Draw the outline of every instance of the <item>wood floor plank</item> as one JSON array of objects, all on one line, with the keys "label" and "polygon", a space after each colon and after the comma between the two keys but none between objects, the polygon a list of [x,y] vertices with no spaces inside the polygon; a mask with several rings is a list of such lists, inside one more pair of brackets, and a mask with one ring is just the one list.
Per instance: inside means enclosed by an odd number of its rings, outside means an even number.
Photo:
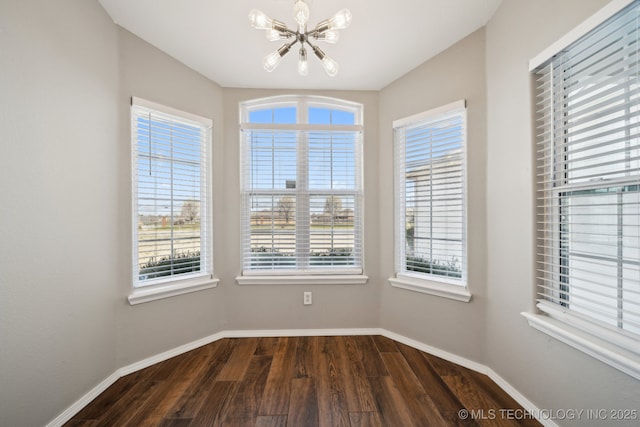
[{"label": "wood floor plank", "polygon": [[[476,372],[470,372],[469,376],[473,381],[475,386],[480,390],[494,402],[498,409],[509,409],[514,410],[523,408],[518,403],[486,375]],[[540,425],[535,419],[522,417],[523,419],[518,420],[519,425],[532,427],[536,427]]]},{"label": "wood floor plank", "polygon": [[166,418],[194,418],[205,402],[208,392],[215,383],[216,378],[227,362],[232,354],[233,348],[231,341],[226,339],[210,344],[209,352],[208,363],[201,376],[195,379],[184,392],[181,397],[177,400],[169,411],[165,415]]},{"label": "wood floor plank", "polygon": [[160,385],[160,382],[144,380],[139,382],[116,402],[106,411],[99,418],[96,425],[100,427],[110,427],[116,425],[127,425],[132,418],[144,407],[146,401]]},{"label": "wood floor plank", "polygon": [[286,427],[287,423],[287,416],[259,416],[256,421],[255,427]]},{"label": "wood floor plank", "polygon": [[233,381],[216,381],[206,397],[205,402],[193,419],[191,424],[195,426],[205,426],[214,427],[223,425],[223,420],[228,416],[227,409],[230,401],[234,395],[237,387],[237,382]]},{"label": "wood floor plank", "polygon": [[385,376],[389,375],[387,370],[374,341],[371,336],[357,336],[352,338],[354,340],[363,365],[368,376]]},{"label": "wood floor plank", "polygon": [[442,379],[435,371],[431,365],[424,356],[424,353],[414,348],[398,343],[397,345],[405,359],[411,367],[426,392],[435,405],[444,420],[445,420],[452,426],[475,426],[479,425],[473,419],[469,418],[463,420],[458,415],[459,411],[465,407],[457,398]]},{"label": "wood floor plank", "polygon": [[349,415],[342,378],[334,355],[327,345],[328,337],[319,337],[318,344],[318,364],[316,376],[316,387],[318,395],[319,423],[320,427],[350,427]]},{"label": "wood floor plank", "polygon": [[228,361],[217,377],[217,380],[222,381],[241,381],[243,378],[248,368],[252,356],[255,352],[258,342],[257,338],[236,339],[231,339],[234,349]]},{"label": "wood floor plank", "polygon": [[438,375],[442,377],[449,376],[455,376],[460,374],[458,365],[448,361],[436,356],[424,352],[424,357],[430,364]]},{"label": "wood floor plank", "polygon": [[97,397],[88,405],[75,415],[73,419],[82,420],[96,420],[100,417],[130,390],[144,377],[140,372],[136,372],[118,379],[114,384]]},{"label": "wood floor plank", "polygon": [[318,337],[299,337],[296,350],[294,374],[293,375],[294,378],[304,378],[313,377],[317,368],[318,344]]},{"label": "wood floor plank", "polygon": [[489,416],[491,409],[495,410],[500,409],[496,403],[489,397],[476,388],[466,375],[462,371],[457,375],[443,376],[443,380],[447,383],[449,387],[469,411],[482,411],[487,415],[476,420],[480,425],[504,427],[517,426],[517,422],[499,416],[493,417]]},{"label": "wood floor plank", "polygon": [[155,368],[149,376],[150,381],[164,381],[174,373],[182,362],[183,355],[176,356],[164,361],[157,364]]},{"label": "wood floor plank", "polygon": [[422,385],[407,362],[402,354],[398,352],[388,352],[381,355],[397,388],[407,406],[412,417],[416,425],[423,426],[447,426],[446,422],[441,416],[438,410],[427,394]]},{"label": "wood floor plank", "polygon": [[375,402],[364,366],[363,366],[354,343],[349,337],[336,337],[330,341],[329,348],[333,353],[338,364],[344,386],[346,400],[348,408],[350,412],[371,412],[376,410]]},{"label": "wood floor plank", "polygon": [[275,350],[260,406],[259,415],[286,415],[288,412],[291,382],[295,364],[295,357],[298,340],[295,336],[288,338],[280,338]]},{"label": "wood floor plank", "polygon": [[182,355],[185,357],[180,357],[180,362],[174,366],[176,370],[167,376],[147,399],[145,404],[131,420],[131,424],[140,427],[154,427],[161,423],[162,419],[169,414],[172,408],[185,392],[190,385],[200,376],[205,369],[209,360],[208,352],[201,349],[197,349]]},{"label": "wood floor plank", "polygon": [[97,420],[71,420],[64,425],[66,427],[93,427],[97,425]]},{"label": "wood floor plank", "polygon": [[376,335],[372,337],[376,346],[380,352],[397,352],[398,350],[395,341],[380,335]]},{"label": "wood floor plank", "polygon": [[273,356],[276,345],[278,341],[278,337],[262,337],[258,339],[258,344],[255,351],[254,355],[259,356]]},{"label": "wood floor plank", "polygon": [[291,391],[289,407],[289,411],[287,417],[287,427],[318,427],[319,423],[318,418],[318,401],[316,393],[315,382],[313,378],[296,378],[291,381]]},{"label": "wood floor plank", "polygon": [[182,418],[168,418],[170,419],[164,418],[158,425],[158,427],[188,427],[192,424],[192,419]]},{"label": "wood floor plank", "polygon": [[378,410],[381,415],[382,419],[384,425],[389,426],[416,427],[423,427],[415,423],[408,407],[402,396],[399,392],[391,377],[372,377],[368,379],[371,383]]},{"label": "wood floor plank", "polygon": [[236,392],[230,403],[227,411],[228,415],[225,421],[227,425],[251,425],[255,424],[260,402],[261,402],[272,361],[272,356],[253,356],[246,374],[243,380],[239,384]]},{"label": "wood floor plank", "polygon": [[382,420],[380,416],[377,412],[353,412],[349,413],[350,425],[352,427],[385,427]]}]

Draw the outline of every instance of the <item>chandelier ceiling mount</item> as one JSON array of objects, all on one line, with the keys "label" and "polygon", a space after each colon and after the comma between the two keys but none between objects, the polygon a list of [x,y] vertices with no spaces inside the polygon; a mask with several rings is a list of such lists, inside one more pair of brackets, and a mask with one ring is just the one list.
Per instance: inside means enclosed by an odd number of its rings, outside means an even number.
[{"label": "chandelier ceiling mount", "polygon": [[334,44],[339,40],[339,30],[345,29],[350,25],[352,17],[349,9],[342,9],[329,19],[324,20],[317,24],[313,30],[307,31],[307,25],[310,14],[309,8],[304,0],[295,0],[293,8],[293,16],[297,24],[296,31],[291,30],[283,22],[272,19],[262,12],[256,9],[250,10],[249,19],[254,28],[266,31],[266,37],[269,41],[288,40],[281,47],[264,57],[263,63],[264,69],[271,73],[278,65],[282,59],[291,49],[295,44],[300,43],[298,67],[298,72],[301,76],[305,76],[309,73],[306,44],[312,51],[321,62],[328,75],[334,77],[338,71],[338,63],[328,56],[319,46],[315,45],[315,41],[321,41]]}]

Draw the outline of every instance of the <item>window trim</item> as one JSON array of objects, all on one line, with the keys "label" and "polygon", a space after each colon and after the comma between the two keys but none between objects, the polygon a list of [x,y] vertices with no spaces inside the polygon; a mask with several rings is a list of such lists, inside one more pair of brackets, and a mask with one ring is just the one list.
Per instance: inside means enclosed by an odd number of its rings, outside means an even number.
[{"label": "window trim", "polygon": [[161,284],[134,289],[127,299],[130,305],[135,305],[185,294],[217,287],[220,280],[212,275],[210,276],[204,276],[194,277],[187,279],[175,280],[172,282],[165,282]]},{"label": "window trim", "polygon": [[368,280],[368,276],[361,274],[341,274],[335,275],[333,274],[287,275],[278,274],[280,275],[246,275],[236,277],[236,282],[240,285],[361,285],[366,284]]},{"label": "window trim", "polygon": [[395,235],[394,242],[394,267],[396,271],[395,276],[388,279],[389,284],[393,287],[440,297],[462,302],[471,302],[472,295],[469,289],[468,276],[468,201],[467,193],[468,189],[467,169],[468,165],[468,140],[466,100],[459,100],[448,104],[393,121],[393,130],[422,122],[428,121],[456,110],[464,110],[464,122],[462,154],[463,158],[462,175],[463,188],[462,195],[463,213],[464,217],[463,224],[463,267],[462,276],[460,281],[450,279],[445,276],[430,275],[424,274],[398,271],[398,266],[401,261],[401,250],[400,245],[405,241],[398,235],[401,225],[400,198],[401,192],[399,175],[401,171],[397,170],[398,141],[394,140],[394,179],[394,231]]},{"label": "window trim", "polygon": [[[365,284],[369,278],[364,274],[365,268],[364,249],[365,245],[364,226],[364,167],[363,163],[364,139],[364,128],[363,124],[364,110],[364,104],[337,98],[311,95],[281,95],[243,101],[239,103],[240,126],[239,127],[240,143],[243,144],[243,131],[255,129],[262,130],[292,130],[305,132],[318,130],[337,131],[351,131],[360,133],[359,164],[356,171],[356,181],[358,185],[358,203],[356,207],[360,210],[359,229],[361,246],[360,267],[339,267],[332,269],[322,269],[302,270],[298,269],[284,270],[242,270],[236,281],[240,285],[273,284],[302,284],[306,285],[321,284]],[[308,124],[308,112],[310,108],[322,108],[333,109],[353,113],[354,117],[354,125],[330,125]],[[297,123],[293,124],[259,123],[249,123],[250,112],[258,110],[281,108],[297,107]],[[241,147],[240,154],[240,188],[243,189],[243,161],[244,151]],[[246,232],[246,226],[243,220],[241,236],[243,240]],[[244,266],[244,248],[241,244],[241,262]],[[244,198],[244,193],[241,189],[241,198]]]},{"label": "window trim", "polygon": [[529,61],[529,72],[532,72],[548,60],[597,27],[629,5],[636,0],[612,0],[601,9],[563,36]]},{"label": "window trim", "polygon": [[[558,305],[542,302],[536,303],[534,311],[521,313],[531,327],[600,361],[631,376],[636,379],[640,380],[640,352],[630,350],[638,347],[638,340],[634,337],[630,337],[621,331],[595,324],[581,319],[579,313],[572,312]],[[529,61],[530,78],[534,81],[536,70],[554,56],[595,29],[634,2],[636,0],[613,0],[538,55]],[[532,103],[535,104],[536,95],[532,92]],[[540,285],[536,279],[533,284],[536,289]],[[538,260],[533,259],[535,265]]]},{"label": "window trim", "polygon": [[[215,287],[220,280],[213,275],[213,213],[212,205],[213,201],[212,188],[212,135],[213,121],[207,118],[137,97],[131,96],[130,122],[131,130],[131,194],[132,266],[132,290],[127,299],[129,303],[133,305]],[[201,179],[206,180],[207,184],[205,195],[207,199],[206,215],[201,220],[207,224],[206,240],[203,244],[206,249],[204,256],[209,258],[208,270],[199,272],[152,280],[143,284],[136,279],[137,273],[137,248],[138,240],[137,217],[138,213],[137,204],[138,186],[136,160],[136,140],[134,108],[139,107],[157,112],[160,115],[165,115],[178,118],[188,122],[196,123],[206,129],[207,135],[207,145],[205,161],[207,165],[205,176]]]}]

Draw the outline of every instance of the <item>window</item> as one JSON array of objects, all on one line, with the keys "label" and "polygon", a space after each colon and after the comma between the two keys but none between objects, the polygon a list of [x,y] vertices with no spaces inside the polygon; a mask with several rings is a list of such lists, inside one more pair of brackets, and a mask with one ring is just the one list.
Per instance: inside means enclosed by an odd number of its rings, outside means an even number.
[{"label": "window", "polygon": [[241,104],[242,183],[241,187],[243,206],[243,275],[275,275],[362,274],[362,109],[360,105],[326,98],[306,97],[278,97]]},{"label": "window", "polygon": [[136,288],[147,287],[179,281],[197,280],[202,278],[211,279],[212,263],[211,204],[210,183],[211,120],[175,110],[134,97],[132,103],[133,222],[133,283]]},{"label": "window", "polygon": [[466,112],[464,100],[433,110],[394,122],[395,168],[396,190],[396,278],[390,280],[392,285],[467,301],[471,298],[466,289],[466,201],[465,192]]},{"label": "window", "polygon": [[[606,341],[605,346],[619,354],[634,353],[637,367],[640,345],[640,93],[639,36],[640,2],[636,2],[592,30],[535,69],[538,120],[537,139],[537,308],[548,317],[588,334],[591,340]],[[596,356],[614,365],[619,364],[604,356]],[[636,366],[634,375],[640,378],[640,371]]]}]

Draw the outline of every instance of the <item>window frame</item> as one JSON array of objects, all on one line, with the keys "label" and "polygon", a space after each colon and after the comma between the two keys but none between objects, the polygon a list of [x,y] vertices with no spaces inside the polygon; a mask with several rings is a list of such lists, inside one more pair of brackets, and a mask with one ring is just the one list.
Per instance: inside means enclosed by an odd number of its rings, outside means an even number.
[{"label": "window frame", "polygon": [[[129,303],[133,305],[216,287],[219,281],[213,274],[213,230],[212,159],[212,135],[213,121],[207,118],[143,99],[132,96],[130,112],[131,140],[131,185],[132,275],[132,291],[128,298]],[[143,281],[139,280],[138,239],[138,174],[137,163],[138,155],[136,130],[139,111],[147,111],[151,114],[173,122],[197,126],[203,134],[204,146],[202,148],[200,185],[205,184],[201,191],[200,201],[201,225],[200,233],[201,247],[199,259],[201,270],[195,273],[181,274]]]},{"label": "window frame", "polygon": [[[460,100],[398,120],[393,121],[394,163],[394,230],[395,234],[394,243],[394,256],[395,276],[389,279],[390,285],[394,287],[441,297],[463,302],[469,302],[472,296],[469,289],[467,273],[468,269],[468,231],[467,163],[468,127],[466,101]],[[400,170],[401,165],[404,165],[404,160],[399,158],[404,149],[405,140],[398,137],[398,130],[435,122],[439,119],[453,115],[459,115],[463,122],[461,155],[462,161],[461,171],[462,175],[461,201],[462,205],[462,270],[460,280],[454,280],[443,275],[406,271],[401,267],[406,259],[405,252],[406,240],[405,223],[406,213],[403,209],[406,194],[402,184],[405,180],[406,169]]]},{"label": "window frame", "polygon": [[[364,106],[359,103],[335,98],[304,95],[283,95],[244,101],[239,103],[240,132],[240,184],[242,204],[241,235],[241,259],[242,267],[241,275],[236,278],[237,283],[241,285],[286,284],[365,284],[368,278],[364,273],[364,189],[363,174],[364,128],[363,124]],[[245,244],[246,236],[250,235],[250,226],[246,225],[245,212],[246,197],[251,193],[250,189],[245,190],[243,180],[245,180],[245,157],[249,153],[245,152],[243,131],[263,130],[305,131],[351,131],[360,132],[359,141],[356,141],[356,174],[356,189],[352,191],[355,195],[354,208],[360,214],[354,225],[356,237],[360,242],[359,267],[311,269],[306,270],[294,269],[244,269],[246,252]],[[308,123],[308,112],[310,108],[324,108],[352,113],[354,117],[354,125],[321,125]],[[296,107],[296,124],[260,123],[249,123],[250,112],[268,109],[286,108],[287,107]],[[310,227],[296,224],[296,237],[300,227],[310,232]],[[297,156],[307,152],[307,145],[301,150],[297,150]],[[313,189],[305,188],[307,195],[312,195]],[[296,164],[296,169],[299,173],[300,164]]]},{"label": "window frame", "polygon": [[[640,380],[640,336],[629,333],[619,328],[602,324],[560,303],[534,300],[534,311],[521,313],[527,320],[530,326],[635,378]],[[614,0],[530,61],[529,70],[534,89],[532,92],[534,112],[538,96],[535,92],[536,73],[557,56],[593,31],[597,31],[611,18],[632,4],[636,0]],[[573,183],[561,186],[552,200],[565,197],[568,193],[606,188],[623,187],[633,180],[627,178],[610,178],[603,181],[590,181],[585,184]],[[562,257],[562,248],[550,248],[541,252],[536,251],[535,267],[538,272],[535,286],[537,290],[540,285],[544,274],[541,270],[540,262],[545,263],[545,257]],[[535,198],[546,197],[541,192],[547,193],[552,192],[542,184],[543,179],[558,181],[569,180],[565,173],[561,173],[562,177],[554,179],[552,171],[545,171],[541,178],[536,179],[537,190]],[[550,215],[554,215],[551,224],[566,224],[558,218],[563,212],[556,208]],[[536,243],[540,247],[540,239],[549,239],[541,230],[537,230]],[[566,142],[553,142],[562,137],[552,137],[550,144],[559,144],[562,148]],[[544,208],[540,202],[535,204],[540,216]],[[557,264],[562,267],[558,273],[563,276],[572,273],[563,271],[564,264]],[[551,233],[560,237],[563,231],[559,229]],[[540,167],[540,159],[536,158],[537,167]],[[538,142],[534,139],[533,143],[535,148]],[[633,6],[640,9],[640,3]],[[569,290],[561,289],[557,293]],[[556,117],[551,113],[552,120]],[[637,177],[633,183],[638,183]]]}]

